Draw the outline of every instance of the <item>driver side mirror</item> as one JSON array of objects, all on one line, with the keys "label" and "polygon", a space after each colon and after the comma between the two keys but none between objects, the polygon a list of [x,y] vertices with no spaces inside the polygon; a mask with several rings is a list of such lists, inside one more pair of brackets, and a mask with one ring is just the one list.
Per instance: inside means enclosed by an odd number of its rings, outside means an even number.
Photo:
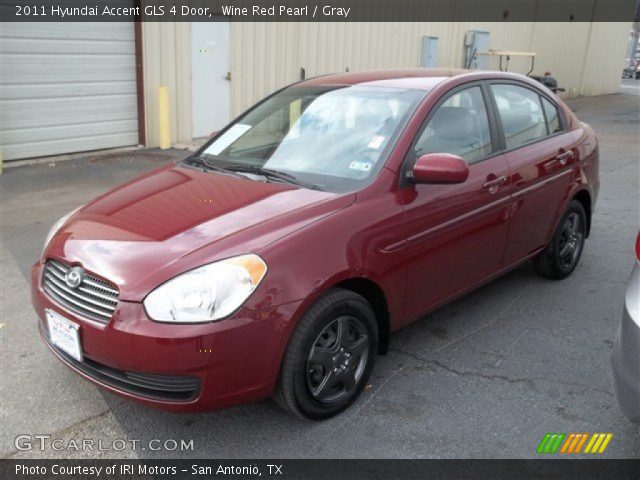
[{"label": "driver side mirror", "polygon": [[408,178],[414,183],[441,184],[451,184],[462,183],[466,181],[469,175],[469,169],[467,164],[460,156],[444,153],[431,153],[419,157],[415,163],[412,173]]}]

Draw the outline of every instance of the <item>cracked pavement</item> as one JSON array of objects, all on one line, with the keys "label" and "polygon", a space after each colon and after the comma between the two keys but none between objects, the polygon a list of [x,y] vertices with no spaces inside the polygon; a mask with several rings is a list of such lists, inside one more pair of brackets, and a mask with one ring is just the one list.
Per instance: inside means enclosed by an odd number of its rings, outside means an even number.
[{"label": "cracked pavement", "polygon": [[[591,232],[580,265],[571,277],[558,283],[537,277],[528,264],[431,314],[393,335],[389,354],[379,357],[370,385],[352,408],[338,417],[322,423],[310,423],[288,415],[269,401],[196,415],[172,414],[151,410],[102,391],[70,372],[40,343],[28,291],[28,273],[50,225],[63,214],[109,188],[186,153],[181,151],[137,150],[68,161],[6,169],[0,180],[2,188],[2,269],[0,349],[1,420],[0,455],[4,457],[186,457],[249,458],[253,457],[422,458],[534,458],[537,445],[546,432],[613,432],[613,438],[605,454],[609,458],[640,458],[640,433],[638,427],[628,423],[617,408],[612,387],[610,355],[621,312],[625,284],[635,257],[633,249],[639,221],[640,96],[626,93],[569,101],[581,120],[591,123],[598,133],[601,147],[601,189]],[[134,439],[194,439],[194,451],[170,452],[138,450],[88,452],[16,451],[13,440],[17,434],[50,434],[57,438]]]}]

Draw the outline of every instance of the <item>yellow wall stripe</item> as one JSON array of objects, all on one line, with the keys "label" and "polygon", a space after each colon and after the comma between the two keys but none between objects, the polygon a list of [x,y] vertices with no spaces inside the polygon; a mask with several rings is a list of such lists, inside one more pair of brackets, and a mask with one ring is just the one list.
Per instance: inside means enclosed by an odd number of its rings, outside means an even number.
[{"label": "yellow wall stripe", "polygon": [[167,149],[171,147],[170,118],[170,112],[169,91],[167,86],[159,85],[157,88],[157,103],[158,112],[157,116],[159,145],[161,149]]},{"label": "yellow wall stripe", "polygon": [[301,115],[301,99],[297,99],[290,104],[289,109],[289,127],[291,130],[296,123]]}]

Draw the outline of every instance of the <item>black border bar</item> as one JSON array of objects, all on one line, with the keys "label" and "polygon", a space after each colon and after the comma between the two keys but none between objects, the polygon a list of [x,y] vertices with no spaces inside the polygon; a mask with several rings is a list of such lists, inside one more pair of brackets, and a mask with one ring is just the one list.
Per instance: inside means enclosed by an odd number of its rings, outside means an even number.
[{"label": "black border bar", "polygon": [[630,22],[640,20],[640,0],[634,0],[139,0],[0,0],[0,13],[3,21],[35,21],[39,22],[58,21],[171,21],[175,22],[220,20],[261,22],[280,21],[292,22],[305,21],[310,22],[465,21],[517,22],[522,21],[559,22]]},{"label": "black border bar", "polygon": [[[479,479],[501,480],[538,479],[614,479],[619,480],[636,479],[640,466],[640,459],[621,460],[573,459],[541,460],[326,460],[214,460],[210,459],[174,460],[27,460],[1,459],[0,464],[0,478],[30,480],[107,479],[112,480],[146,478],[161,480],[201,479],[205,478],[324,479],[358,480],[363,479],[401,479],[405,480],[440,479],[474,480]],[[209,468],[211,472],[204,474],[194,474],[202,468]],[[62,475],[56,473],[56,469],[68,472]],[[29,469],[34,473],[24,473]]]}]

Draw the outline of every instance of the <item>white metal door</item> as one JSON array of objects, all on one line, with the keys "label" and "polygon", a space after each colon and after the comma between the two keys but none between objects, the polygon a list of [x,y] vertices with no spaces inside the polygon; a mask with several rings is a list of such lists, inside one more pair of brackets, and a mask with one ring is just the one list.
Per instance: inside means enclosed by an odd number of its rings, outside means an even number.
[{"label": "white metal door", "polygon": [[191,31],[192,133],[194,138],[207,136],[223,127],[229,122],[230,108],[230,80],[229,45],[230,27],[228,22],[216,21],[214,22],[191,22]]},{"label": "white metal door", "polygon": [[466,68],[484,70],[488,69],[487,62],[488,57],[485,55],[477,55],[478,52],[487,52],[489,49],[489,41],[490,33],[486,31],[471,30],[467,33],[466,40]]},{"label": "white metal door", "polygon": [[8,22],[0,24],[0,144],[5,160],[19,159],[134,145],[138,145],[138,134],[134,24],[130,22],[97,22],[93,23],[73,22]]},{"label": "white metal door", "polygon": [[421,67],[433,68],[437,67],[438,61],[438,37],[430,36],[422,36]]}]

